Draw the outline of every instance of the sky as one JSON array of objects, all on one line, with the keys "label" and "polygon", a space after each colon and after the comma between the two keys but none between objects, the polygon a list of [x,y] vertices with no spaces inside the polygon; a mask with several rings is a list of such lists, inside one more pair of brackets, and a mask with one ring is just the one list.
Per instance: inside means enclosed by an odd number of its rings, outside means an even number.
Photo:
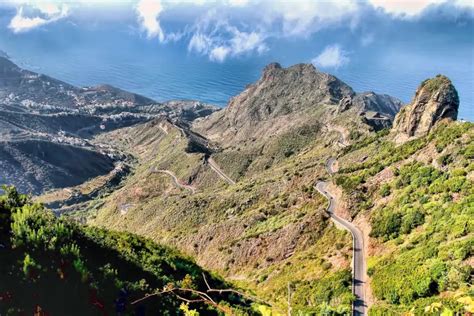
[{"label": "sky", "polygon": [[[207,56],[211,61],[220,62],[246,54],[263,54],[272,48],[270,43],[279,39],[298,38],[307,38],[322,29],[342,25],[354,32],[366,15],[386,15],[388,19],[417,20],[440,7],[445,7],[447,18],[456,19],[456,15],[465,14],[473,16],[474,0],[323,0],[220,0],[143,0],[137,1],[115,0],[44,1],[40,0],[4,0],[0,5],[12,9],[7,28],[13,33],[31,32],[62,20],[69,20],[73,23],[85,23],[86,18],[108,20],[129,17],[126,12],[134,12],[135,17],[134,21],[126,21],[137,35],[164,45],[174,42],[184,41],[189,52]],[[349,63],[347,52],[336,43],[326,47],[311,60],[315,65],[337,68]],[[368,30],[359,39],[365,45],[369,45],[377,39],[375,33]],[[181,22],[176,28],[176,21]]]},{"label": "sky", "polygon": [[[338,74],[361,71],[355,67],[357,63],[370,63],[370,57],[379,58],[378,64],[399,73],[401,78],[400,66],[426,62],[442,64],[441,70],[451,69],[460,84],[466,100],[472,103],[474,90],[465,86],[473,83],[474,39],[474,0],[231,0],[86,0],[64,1],[20,0],[0,0],[0,37],[23,39],[23,44],[34,39],[49,40],[48,36],[65,37],[77,33],[71,32],[62,34],[57,30],[74,28],[84,30],[83,34],[99,33],[104,29],[110,29],[103,41],[114,32],[127,32],[127,36],[147,43],[161,53],[168,49],[170,54],[176,54],[177,48],[181,49],[189,56],[204,59],[208,67],[254,60],[268,60],[274,56],[289,62],[310,62],[327,72]],[[289,52],[296,49],[306,50],[310,55],[299,61],[302,55]],[[459,62],[450,68],[449,60],[457,58]],[[428,61],[425,56],[433,50],[433,58]],[[474,120],[474,110],[468,113]],[[390,58],[398,63],[391,63]],[[433,75],[429,70],[426,75]],[[415,87],[409,86],[411,92]]]}]

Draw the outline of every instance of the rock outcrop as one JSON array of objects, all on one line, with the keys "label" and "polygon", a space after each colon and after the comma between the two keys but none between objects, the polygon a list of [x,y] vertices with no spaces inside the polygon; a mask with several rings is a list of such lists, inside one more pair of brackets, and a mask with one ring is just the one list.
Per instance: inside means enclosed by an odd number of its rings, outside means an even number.
[{"label": "rock outcrop", "polygon": [[450,80],[443,75],[439,75],[434,78],[425,80],[418,88],[412,103],[402,108],[396,117],[394,122],[393,131],[401,136],[410,137],[417,137],[428,134],[435,124],[443,119],[456,120],[458,115],[459,101],[458,93]]},{"label": "rock outcrop", "polygon": [[384,94],[377,94],[373,92],[365,92],[363,93],[359,93],[352,97],[347,97],[342,99],[339,104],[339,112],[343,112],[351,108],[357,108],[359,111],[364,112],[370,111],[371,112],[376,112],[380,115],[393,119],[403,105],[401,101],[394,97]]}]

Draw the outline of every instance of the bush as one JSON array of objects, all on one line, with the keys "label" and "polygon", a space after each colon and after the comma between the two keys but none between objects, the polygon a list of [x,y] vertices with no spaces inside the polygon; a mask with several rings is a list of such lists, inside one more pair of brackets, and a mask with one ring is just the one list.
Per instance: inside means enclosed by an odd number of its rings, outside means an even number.
[{"label": "bush", "polygon": [[385,211],[377,214],[372,218],[371,225],[372,223],[372,230],[370,234],[371,237],[382,237],[386,240],[398,237],[401,228],[402,222],[402,214],[398,212]]},{"label": "bush", "polygon": [[386,183],[382,185],[379,192],[380,196],[383,197],[389,196],[391,192],[391,188],[389,184]]},{"label": "bush", "polygon": [[441,155],[437,160],[438,164],[442,166],[445,166],[453,162],[454,160],[452,156],[453,155],[447,154],[445,155]]},{"label": "bush", "polygon": [[401,233],[406,234],[410,233],[413,229],[420,225],[424,223],[424,217],[425,219],[424,213],[417,209],[415,210],[411,210],[404,215],[403,218],[401,228]]}]

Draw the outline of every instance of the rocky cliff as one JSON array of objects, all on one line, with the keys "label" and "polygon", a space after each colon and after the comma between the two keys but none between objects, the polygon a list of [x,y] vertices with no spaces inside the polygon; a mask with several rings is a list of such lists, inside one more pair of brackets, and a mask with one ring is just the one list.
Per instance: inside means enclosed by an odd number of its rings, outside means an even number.
[{"label": "rocky cliff", "polygon": [[449,79],[443,75],[439,75],[434,78],[425,80],[418,88],[412,103],[401,109],[395,119],[393,130],[401,136],[415,137],[427,134],[437,122],[444,119],[455,120],[457,119],[459,104],[459,99],[457,91]]}]

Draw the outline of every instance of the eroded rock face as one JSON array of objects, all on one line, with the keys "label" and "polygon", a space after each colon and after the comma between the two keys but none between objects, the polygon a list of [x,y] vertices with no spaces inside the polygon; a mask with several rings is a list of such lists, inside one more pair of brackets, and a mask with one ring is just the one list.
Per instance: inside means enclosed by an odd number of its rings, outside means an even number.
[{"label": "eroded rock face", "polygon": [[443,75],[439,75],[434,78],[430,79],[424,81],[417,90],[412,103],[402,108],[395,118],[393,129],[396,133],[411,137],[426,135],[438,121],[445,119],[456,120],[458,115],[459,101],[458,93],[450,80]]}]

